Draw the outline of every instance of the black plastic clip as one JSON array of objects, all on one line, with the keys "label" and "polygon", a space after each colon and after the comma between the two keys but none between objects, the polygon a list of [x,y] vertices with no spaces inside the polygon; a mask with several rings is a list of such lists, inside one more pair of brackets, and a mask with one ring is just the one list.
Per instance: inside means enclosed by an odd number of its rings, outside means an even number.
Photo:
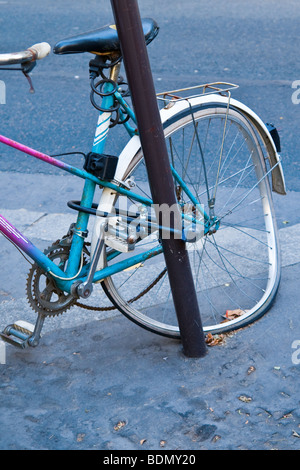
[{"label": "black plastic clip", "polygon": [[110,155],[103,154],[99,154],[91,152],[86,155],[86,160],[84,165],[84,169],[98,178],[105,181],[109,181],[114,178],[117,165],[118,161],[118,157]]},{"label": "black plastic clip", "polygon": [[278,131],[274,125],[269,123],[266,123],[266,126],[271,135],[272,138],[276,147],[277,152],[281,153],[281,146],[280,137]]}]

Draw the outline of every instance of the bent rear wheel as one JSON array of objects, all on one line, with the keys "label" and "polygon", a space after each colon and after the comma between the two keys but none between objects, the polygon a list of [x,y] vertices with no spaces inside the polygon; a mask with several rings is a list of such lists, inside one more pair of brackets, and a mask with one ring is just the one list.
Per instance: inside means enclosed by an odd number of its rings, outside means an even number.
[{"label": "bent rear wheel", "polygon": [[[280,267],[278,237],[267,168],[267,156],[249,122],[234,108],[218,105],[210,106],[205,105],[188,109],[177,114],[163,126],[171,164],[187,186],[187,190],[175,181],[177,199],[182,209],[193,206],[192,194],[210,216],[210,222],[214,218],[213,230],[207,231],[201,239],[194,243],[186,243],[194,280],[204,332],[213,334],[226,332],[245,326],[263,315],[269,308],[276,295],[280,279]],[[102,285],[109,298],[122,313],[139,325],[156,333],[171,337],[180,337],[179,329],[163,253],[104,280]],[[151,197],[143,155],[141,150],[127,170],[126,176],[135,184],[134,191]],[[136,244],[135,253],[141,252],[157,246],[159,242],[157,231]],[[116,204],[123,207],[125,203],[130,210],[138,209],[132,201],[126,201],[120,196]],[[108,257],[107,265],[115,262]]]}]

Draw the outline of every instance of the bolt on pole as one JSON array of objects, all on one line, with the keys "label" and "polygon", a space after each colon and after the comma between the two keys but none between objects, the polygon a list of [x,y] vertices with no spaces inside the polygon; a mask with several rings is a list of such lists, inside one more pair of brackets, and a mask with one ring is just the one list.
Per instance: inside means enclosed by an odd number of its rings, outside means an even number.
[{"label": "bolt on pole", "polygon": [[[119,38],[128,83],[135,113],[153,201],[156,207],[166,203],[170,208],[178,207],[168,154],[163,131],[147,49],[137,0],[111,0],[112,7]],[[175,308],[179,326],[184,354],[188,357],[203,357],[206,353],[206,346],[194,283],[187,250],[184,242],[169,234],[169,237],[162,237],[162,244]]]}]

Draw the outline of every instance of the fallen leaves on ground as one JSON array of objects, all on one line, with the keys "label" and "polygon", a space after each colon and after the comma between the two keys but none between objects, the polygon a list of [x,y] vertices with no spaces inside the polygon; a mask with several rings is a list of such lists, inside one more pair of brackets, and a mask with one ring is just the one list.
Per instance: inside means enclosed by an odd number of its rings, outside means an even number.
[{"label": "fallen leaves on ground", "polygon": [[222,343],[224,339],[224,335],[215,335],[215,336],[210,333],[208,333],[205,339],[207,345],[210,347],[218,345]]},{"label": "fallen leaves on ground", "polygon": [[247,396],[242,395],[238,397],[239,400],[245,403],[248,403],[252,401],[252,398],[251,397],[247,397]]},{"label": "fallen leaves on ground", "polygon": [[247,313],[247,310],[237,309],[233,309],[235,310],[227,310],[225,314],[225,321],[224,319],[223,323],[233,320]]},{"label": "fallen leaves on ground", "polygon": [[117,431],[118,431],[123,428],[126,424],[126,422],[124,421],[120,421],[114,426],[114,430]]},{"label": "fallen leaves on ground", "polygon": [[249,375],[256,371],[256,368],[254,366],[250,366],[247,371],[248,376]]}]

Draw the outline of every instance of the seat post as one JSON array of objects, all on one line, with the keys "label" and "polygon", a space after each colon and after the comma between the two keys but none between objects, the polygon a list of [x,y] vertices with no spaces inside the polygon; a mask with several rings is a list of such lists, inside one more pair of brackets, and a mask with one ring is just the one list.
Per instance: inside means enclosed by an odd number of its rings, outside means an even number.
[{"label": "seat post", "polygon": [[120,70],[121,64],[121,62],[118,62],[118,63],[111,67],[110,72],[110,77],[109,77],[113,82],[117,83],[118,78]]}]

